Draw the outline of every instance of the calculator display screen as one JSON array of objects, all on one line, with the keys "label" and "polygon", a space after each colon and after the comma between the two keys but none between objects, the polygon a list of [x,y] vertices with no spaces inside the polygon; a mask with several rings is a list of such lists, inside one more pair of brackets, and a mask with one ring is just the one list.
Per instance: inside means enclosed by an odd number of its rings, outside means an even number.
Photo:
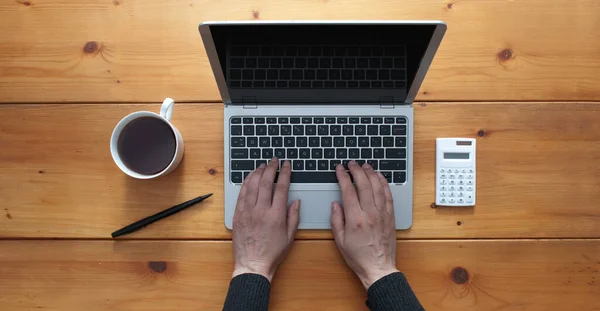
[{"label": "calculator display screen", "polygon": [[445,153],[444,154],[444,159],[469,159],[469,153],[448,152],[447,152]]}]

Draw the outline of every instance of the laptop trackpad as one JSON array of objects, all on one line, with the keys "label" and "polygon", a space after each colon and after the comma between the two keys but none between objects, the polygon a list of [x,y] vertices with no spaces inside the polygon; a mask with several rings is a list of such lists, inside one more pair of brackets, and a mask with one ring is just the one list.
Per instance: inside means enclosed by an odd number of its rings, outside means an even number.
[{"label": "laptop trackpad", "polygon": [[316,190],[290,190],[288,199],[290,204],[297,199],[301,199],[300,212],[300,229],[330,229],[331,206],[333,201],[337,201],[341,203],[341,192],[338,190],[328,190],[322,191]]}]

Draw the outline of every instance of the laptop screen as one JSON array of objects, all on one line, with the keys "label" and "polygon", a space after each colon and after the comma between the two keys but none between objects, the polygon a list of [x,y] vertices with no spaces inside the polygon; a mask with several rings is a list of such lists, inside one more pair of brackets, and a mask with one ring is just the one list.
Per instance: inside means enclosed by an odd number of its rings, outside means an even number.
[{"label": "laptop screen", "polygon": [[322,103],[380,102],[388,100],[395,102],[404,102],[437,26],[436,24],[290,24],[269,23],[263,24],[227,24],[211,25],[210,30],[224,79],[232,102],[248,100],[269,103],[287,102]]}]

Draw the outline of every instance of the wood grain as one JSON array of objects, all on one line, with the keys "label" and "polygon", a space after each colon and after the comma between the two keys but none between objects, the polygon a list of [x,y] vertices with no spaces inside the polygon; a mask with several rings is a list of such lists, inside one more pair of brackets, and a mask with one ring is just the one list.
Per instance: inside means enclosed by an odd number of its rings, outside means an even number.
[{"label": "wood grain", "polygon": [[169,95],[179,101],[214,101],[220,99],[197,28],[200,22],[210,20],[294,19],[331,20],[439,19],[448,23],[448,31],[418,96],[418,100],[599,100],[600,95],[600,2],[594,0],[560,1],[531,0],[527,1],[492,0],[484,1],[424,0],[381,0],[376,2],[364,0],[333,1],[285,0],[280,1],[240,0],[211,1],[207,0],[104,0],[90,1],[68,0],[0,0],[0,102],[70,102],[85,101],[108,102],[137,102],[158,101]]},{"label": "wood grain", "polygon": [[[221,310],[232,269],[231,242],[123,241],[1,241],[0,246],[0,302],[5,310],[174,310]],[[489,311],[520,310],[524,311],[551,310],[600,310],[600,240],[542,241],[424,241],[398,242],[397,260],[399,269],[404,272],[421,302],[427,310],[466,310]],[[307,241],[295,243],[290,254],[279,270],[274,280],[271,295],[271,310],[366,310],[364,289],[344,263],[332,241]]]},{"label": "wood grain", "polygon": [[[600,191],[600,105],[592,103],[479,104],[459,103],[422,103],[415,108],[415,132],[414,225],[409,231],[398,231],[398,239],[438,238],[473,238],[600,237]],[[147,181],[134,180],[121,173],[111,159],[108,142],[113,128],[122,117],[131,112],[141,110],[158,111],[159,105],[124,104],[120,105],[63,104],[59,105],[1,105],[0,110],[3,120],[0,124],[0,213],[0,237],[59,238],[108,238],[111,232],[134,221],[204,193],[215,192],[214,196],[201,204],[132,234],[127,238],[182,239],[229,239],[231,233],[223,226],[223,163],[222,104],[186,104],[175,107],[174,123],[182,132],[186,148],[183,163],[174,173],[163,178]],[[473,208],[432,208],[434,192],[435,141],[436,137],[474,137],[478,139],[477,162],[478,181],[477,206]],[[300,231],[298,238],[332,238],[329,231]]]}]

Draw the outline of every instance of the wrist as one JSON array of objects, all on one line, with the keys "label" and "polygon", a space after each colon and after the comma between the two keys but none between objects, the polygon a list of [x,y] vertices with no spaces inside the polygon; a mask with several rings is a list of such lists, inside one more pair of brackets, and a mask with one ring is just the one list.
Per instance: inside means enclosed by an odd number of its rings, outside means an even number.
[{"label": "wrist", "polygon": [[244,264],[236,264],[233,271],[232,278],[245,273],[258,274],[263,276],[268,279],[270,283],[276,270],[272,269],[270,265],[262,263],[251,262]]},{"label": "wrist", "polygon": [[389,269],[379,269],[372,271],[370,271],[363,276],[359,276],[359,278],[365,289],[366,290],[368,290],[370,286],[376,282],[380,279],[390,274],[395,273],[400,271],[395,268],[391,268]]}]

